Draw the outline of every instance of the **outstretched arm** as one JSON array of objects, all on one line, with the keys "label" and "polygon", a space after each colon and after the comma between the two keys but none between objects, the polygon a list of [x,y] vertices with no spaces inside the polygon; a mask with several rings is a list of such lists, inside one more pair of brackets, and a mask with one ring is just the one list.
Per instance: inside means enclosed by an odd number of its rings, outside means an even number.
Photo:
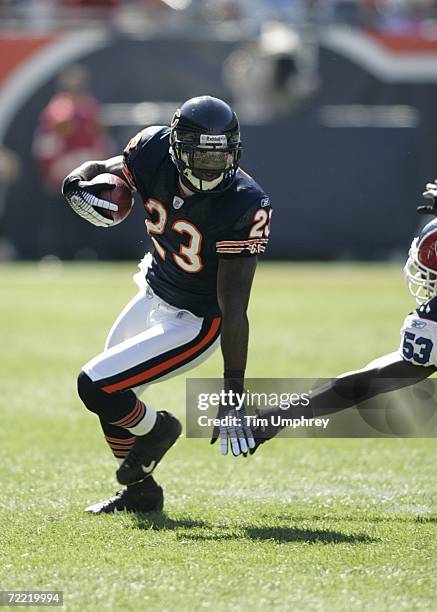
[{"label": "outstretched arm", "polygon": [[297,406],[283,410],[275,408],[258,411],[258,416],[265,418],[271,423],[266,427],[259,427],[254,430],[255,446],[251,453],[255,452],[260,445],[276,436],[284,427],[280,425],[272,425],[272,417],[279,415],[286,418],[298,418],[302,416],[309,418],[332,414],[342,411],[384,393],[397,390],[418,383],[437,371],[434,366],[418,366],[404,360],[398,353],[394,352],[379,358],[360,370],[343,374],[311,392],[309,405],[305,407]]},{"label": "outstretched arm", "polygon": [[314,416],[330,414],[344,410],[357,404],[368,400],[380,394],[392,391],[415,384],[428,377],[436,371],[435,366],[418,366],[404,360],[398,353],[393,352],[372,362],[362,369],[339,376],[333,380],[327,385],[312,392],[310,405]]}]

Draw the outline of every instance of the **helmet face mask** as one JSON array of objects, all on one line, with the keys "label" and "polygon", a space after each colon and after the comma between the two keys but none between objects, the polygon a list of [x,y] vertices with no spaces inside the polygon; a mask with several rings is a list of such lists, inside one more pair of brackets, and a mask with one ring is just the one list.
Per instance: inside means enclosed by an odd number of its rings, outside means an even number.
[{"label": "helmet face mask", "polygon": [[418,304],[422,304],[428,300],[437,296],[437,224],[435,219],[425,227],[420,234],[420,235],[413,240],[409,253],[408,259],[404,268],[404,273],[408,288]]},{"label": "helmet face mask", "polygon": [[171,157],[177,168],[182,182],[187,188],[195,192],[220,192],[230,187],[235,177],[241,153],[241,144],[238,119],[230,107],[222,101],[208,96],[202,96],[188,101],[176,112],[171,125],[170,148]]},{"label": "helmet face mask", "polygon": [[220,187],[230,186],[234,177],[238,167],[239,149],[235,148],[233,150],[229,148],[209,147],[198,145],[187,144],[182,140],[176,139],[173,145],[174,156],[176,161],[176,165],[181,175],[181,179],[185,178],[184,184],[189,188],[200,192],[209,191],[214,189],[218,191]]}]

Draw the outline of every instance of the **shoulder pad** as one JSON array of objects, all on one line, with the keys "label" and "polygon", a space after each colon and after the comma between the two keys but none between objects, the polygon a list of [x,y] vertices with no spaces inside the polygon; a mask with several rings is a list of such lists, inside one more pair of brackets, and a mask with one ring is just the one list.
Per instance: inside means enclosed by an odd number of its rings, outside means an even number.
[{"label": "shoulder pad", "polygon": [[231,193],[225,192],[222,211],[220,236],[216,243],[216,251],[219,256],[224,257],[249,256],[265,253],[269,239],[272,210],[269,198],[261,187],[249,176],[243,172],[237,178],[235,186]]},{"label": "shoulder pad", "polygon": [[168,127],[167,129],[166,126],[149,126],[139,132],[134,136],[130,139],[124,150],[124,155],[126,156],[130,155],[134,152],[138,151],[143,148],[152,140],[157,136],[158,138],[168,131]]},{"label": "shoulder pad", "polygon": [[237,228],[241,228],[249,225],[253,223],[254,216],[258,209],[265,209],[268,214],[270,214],[271,205],[269,197],[258,183],[249,175],[240,169],[237,174],[234,186],[229,192],[224,192],[223,198],[226,202],[226,206],[222,209],[228,213],[228,221]]},{"label": "shoulder pad", "polygon": [[429,320],[437,322],[437,296],[429,300],[416,309],[416,313],[420,318]]},{"label": "shoulder pad", "polygon": [[137,133],[129,142],[124,150],[123,159],[123,173],[131,186],[139,191],[143,197],[145,197],[160,165],[169,154],[169,138],[170,128],[163,126],[151,126]]}]

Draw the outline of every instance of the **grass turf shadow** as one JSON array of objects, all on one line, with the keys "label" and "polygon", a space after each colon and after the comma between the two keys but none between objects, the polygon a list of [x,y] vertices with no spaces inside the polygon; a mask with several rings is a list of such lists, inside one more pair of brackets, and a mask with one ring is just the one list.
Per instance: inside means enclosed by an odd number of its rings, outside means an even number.
[{"label": "grass turf shadow", "polygon": [[219,541],[245,539],[257,541],[272,541],[281,543],[292,542],[332,544],[346,543],[350,544],[373,543],[378,541],[362,533],[351,534],[325,529],[303,529],[287,526],[264,527],[246,526],[242,529],[233,530],[228,528],[221,529],[216,525],[211,524],[205,521],[186,518],[173,519],[163,512],[143,513],[132,514],[134,521],[133,527],[142,530],[180,530],[181,534],[177,534],[178,539],[197,541]]},{"label": "grass turf shadow", "polygon": [[423,515],[415,517],[415,521],[421,523],[436,523],[437,521],[437,514],[436,516],[432,515]]},{"label": "grass turf shadow", "polygon": [[364,534],[350,534],[324,529],[317,530],[313,529],[302,529],[286,526],[278,527],[246,527],[241,531],[234,533],[226,530],[221,533],[214,532],[209,534],[205,533],[184,533],[181,539],[197,541],[218,541],[236,539],[246,539],[256,541],[269,541],[279,543],[283,543],[298,542],[310,544],[337,544],[346,543],[350,544],[373,543],[378,541]]},{"label": "grass turf shadow", "polygon": [[270,540],[278,542],[302,542],[311,544],[315,543],[330,544],[349,543],[349,544],[372,543],[377,541],[363,533],[353,534],[349,534],[328,529],[303,529],[286,526],[278,526],[276,527],[247,527],[245,531],[247,538],[254,540]]},{"label": "grass turf shadow", "polygon": [[154,530],[158,531],[163,530],[189,529],[202,528],[211,528],[211,525],[204,521],[183,517],[176,519],[171,518],[164,512],[150,512],[148,513],[131,513],[134,523],[133,527],[142,530]]}]

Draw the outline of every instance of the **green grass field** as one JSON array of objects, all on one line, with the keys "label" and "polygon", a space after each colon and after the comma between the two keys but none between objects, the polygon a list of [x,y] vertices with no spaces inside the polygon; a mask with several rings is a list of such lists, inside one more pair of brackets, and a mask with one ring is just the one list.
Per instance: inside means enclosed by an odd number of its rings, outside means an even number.
[{"label": "green grass field", "polygon": [[[436,610],[436,496],[436,441],[423,439],[280,439],[266,445],[251,459],[223,458],[208,441],[182,438],[155,473],[166,490],[165,513],[149,515],[88,516],[82,508],[115,493],[114,462],[102,438],[96,418],[84,409],[75,393],[75,379],[81,365],[100,350],[111,322],[136,290],[131,280],[136,264],[50,266],[17,265],[0,267],[1,409],[0,450],[0,586],[4,589],[62,589],[68,610],[284,610]],[[413,304],[403,284],[400,265],[313,265],[265,264],[259,267],[251,301],[251,343],[247,375],[251,377],[331,376],[363,365],[368,360],[398,347],[400,323]],[[146,398],[157,409],[170,409],[183,419],[185,382],[182,377],[152,387]],[[219,353],[197,370],[197,376],[217,377],[222,370]]]}]

